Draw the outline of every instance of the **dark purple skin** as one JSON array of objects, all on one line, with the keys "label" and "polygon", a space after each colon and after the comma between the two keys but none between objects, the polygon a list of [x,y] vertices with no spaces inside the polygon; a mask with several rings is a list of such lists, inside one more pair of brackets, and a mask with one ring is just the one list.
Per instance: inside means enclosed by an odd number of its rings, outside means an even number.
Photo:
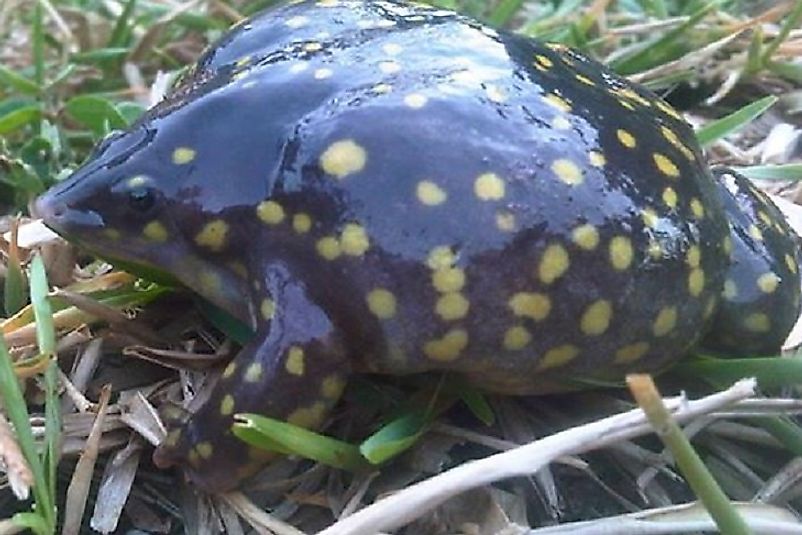
[{"label": "dark purple skin", "polygon": [[[622,378],[626,372],[660,370],[698,344],[714,319],[729,266],[729,218],[716,185],[701,158],[692,130],[668,104],[574,51],[488,28],[449,12],[391,1],[343,2],[301,2],[264,12],[227,33],[161,103],[125,132],[105,140],[83,168],[39,199],[36,208],[51,228],[104,257],[145,273],[166,273],[255,328],[257,334],[225,370],[209,401],[184,425],[171,431],[154,456],[159,466],[181,465],[193,481],[210,492],[232,489],[264,462],[264,455],[249,449],[231,434],[233,413],[256,412],[311,428],[320,427],[352,372],[407,374],[438,370],[455,372],[491,391],[522,395],[589,386]],[[782,271],[782,300],[761,296],[760,307],[784,318],[795,317],[799,300],[798,276]],[[786,323],[765,342],[764,333],[738,332],[736,345],[716,337],[716,349],[738,352],[746,338],[759,354],[775,352]],[[788,236],[766,253],[798,256]],[[770,210],[771,224],[787,231],[778,214]],[[740,279],[757,278],[749,269],[732,273]]]}]

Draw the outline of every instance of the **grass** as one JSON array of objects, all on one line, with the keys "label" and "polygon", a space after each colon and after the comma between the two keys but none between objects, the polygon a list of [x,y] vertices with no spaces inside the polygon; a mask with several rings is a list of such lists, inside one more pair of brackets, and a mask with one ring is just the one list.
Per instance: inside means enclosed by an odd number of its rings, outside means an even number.
[{"label": "grass", "polygon": [[[90,480],[77,480],[70,493],[59,482],[71,476],[76,450],[90,442],[105,455],[97,465],[85,455],[74,472],[98,470],[127,443],[144,446],[125,429],[154,443],[160,436],[152,402],[134,393],[142,384],[149,395],[171,377],[159,367],[124,360],[125,371],[114,373],[114,356],[97,363],[85,348],[90,338],[99,336],[110,349],[181,369],[202,370],[226,352],[227,343],[198,318],[180,325],[191,332],[193,351],[166,353],[132,344],[138,340],[168,337],[179,348],[176,331],[153,332],[151,326],[165,324],[179,306],[192,319],[192,309],[168,288],[108,273],[103,263],[81,258],[83,279],[75,283],[71,259],[61,269],[51,253],[66,254],[63,248],[47,248],[47,261],[13,239],[0,241],[4,343],[0,337],[0,393],[15,434],[0,430],[0,439],[18,443],[19,456],[5,458],[14,491],[31,490],[32,501],[4,500],[1,529],[27,526],[39,535],[58,531],[67,500],[96,500],[96,485],[86,497]],[[175,79],[209,42],[238,20],[276,2],[268,1],[217,3],[214,10],[150,0],[43,0],[24,3],[16,10],[0,3],[0,214],[26,214],[31,199],[79,166],[96,142],[113,129],[126,127],[150,105],[149,91],[160,71]],[[445,0],[434,3],[528,35],[576,46],[668,98],[701,125],[696,132],[711,161],[747,166],[750,177],[797,181],[802,175],[799,163],[766,166],[744,154],[761,130],[782,116],[781,106],[802,81],[802,65],[798,64],[802,2],[771,3],[762,12],[750,2],[634,0],[614,2]],[[325,432],[345,440],[286,428],[287,424],[256,417],[245,419],[242,431],[252,439],[332,465],[355,470],[352,476],[297,463],[270,479],[276,486],[265,503],[280,515],[318,526],[357,504],[426,475],[433,465],[447,465],[520,442],[551,429],[557,431],[589,418],[589,408],[613,412],[621,407],[616,397],[539,400],[534,409],[522,400],[487,400],[479,393],[455,387],[456,395],[446,387],[361,379],[351,387],[341,418]],[[620,504],[660,505],[691,498],[686,488],[676,489],[670,477],[639,488],[631,465],[672,475],[673,469],[632,460],[614,449],[586,457],[603,471],[586,479],[600,481],[611,497],[595,510],[596,490],[577,497],[542,472],[537,481],[544,503],[522,486],[503,486],[504,492],[525,500],[535,523],[612,514]],[[722,453],[722,445],[743,447],[742,439],[704,429],[693,438],[701,458],[728,469],[724,491],[736,496],[738,489],[763,490],[783,474],[784,461],[802,451],[801,432],[792,418],[771,416],[788,410],[787,406],[738,422],[743,436],[756,437],[764,457],[748,471]],[[773,392],[798,384],[796,359],[713,360],[701,358],[684,363],[677,372],[722,387],[745,372],[758,377],[763,387]],[[174,482],[132,453],[107,470],[133,465],[137,477],[130,500],[140,510],[191,527],[200,521],[178,511]],[[455,436],[432,431],[443,418],[455,418],[474,446],[451,454]],[[105,391],[94,384],[111,372],[116,398],[101,411],[83,396],[99,400]],[[70,518],[70,530],[84,529],[100,517],[88,508],[83,518]],[[49,297],[44,263],[51,277],[74,293]],[[273,522],[248,507],[234,507],[248,523]],[[118,311],[141,310],[134,327],[126,327]],[[248,335],[231,331],[221,318],[220,329],[239,341]],[[66,349],[59,353],[62,381],[54,359],[56,342]],[[385,466],[379,476],[366,466],[366,460]],[[659,449],[647,440],[625,448]],[[184,383],[192,384],[201,374],[184,371]],[[0,219],[0,230],[16,227],[10,217]],[[421,454],[430,462],[407,467]],[[124,519],[134,527],[147,515]],[[129,377],[139,372],[145,379],[133,385]],[[117,336],[103,330],[102,325],[117,326]],[[790,496],[787,507],[796,511],[800,504]],[[84,296],[98,303],[88,312]],[[221,522],[235,522],[221,508]],[[465,497],[469,510],[479,503]]]}]

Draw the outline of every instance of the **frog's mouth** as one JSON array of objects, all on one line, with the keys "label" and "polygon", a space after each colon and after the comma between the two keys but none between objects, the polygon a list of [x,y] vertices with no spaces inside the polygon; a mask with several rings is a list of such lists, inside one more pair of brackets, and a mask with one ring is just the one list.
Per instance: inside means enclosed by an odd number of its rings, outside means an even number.
[{"label": "frog's mouth", "polygon": [[250,301],[247,282],[227,268],[201,258],[181,240],[169,240],[162,243],[150,242],[139,236],[130,236],[130,229],[115,229],[106,225],[102,216],[90,210],[75,210],[59,199],[59,195],[51,190],[37,199],[34,205],[34,215],[40,217],[47,226],[67,240],[120,268],[151,281],[170,286],[186,286],[244,323],[253,324],[255,320]]}]

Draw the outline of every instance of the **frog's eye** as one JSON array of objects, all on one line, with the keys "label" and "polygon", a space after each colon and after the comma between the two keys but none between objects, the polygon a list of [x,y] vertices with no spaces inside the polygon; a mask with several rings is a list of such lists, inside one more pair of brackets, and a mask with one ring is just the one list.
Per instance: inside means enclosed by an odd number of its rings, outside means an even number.
[{"label": "frog's eye", "polygon": [[153,189],[145,186],[140,186],[130,190],[128,194],[128,203],[130,208],[140,213],[145,213],[151,210],[156,203],[156,195]]}]

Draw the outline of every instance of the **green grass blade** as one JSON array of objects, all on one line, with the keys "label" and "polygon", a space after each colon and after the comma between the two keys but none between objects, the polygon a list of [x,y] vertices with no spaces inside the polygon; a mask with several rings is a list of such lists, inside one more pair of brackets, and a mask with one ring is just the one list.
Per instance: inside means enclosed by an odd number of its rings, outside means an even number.
[{"label": "green grass blade", "polygon": [[699,129],[696,133],[697,141],[704,147],[725,136],[732,132],[737,130],[750,122],[760,115],[777,102],[778,98],[770,95],[747,105],[733,113],[710,123]]},{"label": "green grass blade", "polygon": [[29,124],[36,123],[42,115],[39,104],[33,104],[18,108],[0,116],[0,134],[7,134]]},{"label": "green grass blade", "polygon": [[784,18],[780,31],[775,39],[765,47],[762,57],[762,63],[766,64],[770,62],[771,58],[778,48],[788,37],[791,31],[797,27],[799,22],[802,20],[802,2],[797,1],[794,8],[789,15]]},{"label": "green grass blade", "polygon": [[486,20],[491,24],[498,27],[504,27],[510,20],[520,9],[524,2],[523,0],[501,0],[496,6]]},{"label": "green grass blade", "polygon": [[790,181],[797,181],[802,180],[802,164],[784,164],[782,165],[775,165],[753,166],[744,167],[738,169],[739,173],[752,179]]},{"label": "green grass blade", "polygon": [[37,1],[34,10],[32,23],[31,44],[33,56],[34,76],[34,81],[39,88],[44,87],[45,73],[45,60],[44,45],[45,37],[43,20],[44,16],[42,4]]},{"label": "green grass blade", "polygon": [[22,452],[29,466],[34,477],[33,493],[36,507],[37,516],[41,516],[46,527],[52,528],[37,532],[45,534],[53,533],[55,522],[55,505],[50,496],[45,474],[36,446],[24,397],[15,373],[12,362],[3,338],[0,334],[0,395],[9,418],[13,426]]},{"label": "green grass blade", "polygon": [[129,0],[125,5],[123,11],[117,20],[111,34],[108,44],[109,47],[123,47],[127,42],[130,35],[129,25],[131,22],[136,4],[136,0]]},{"label": "green grass blade", "polygon": [[611,67],[620,74],[630,74],[642,71],[655,65],[663,63],[672,58],[670,57],[675,45],[685,38],[687,32],[697,24],[715,8],[718,2],[714,1],[709,3],[689,17],[687,21],[658,38],[646,43],[633,53],[621,57],[610,63]]},{"label": "green grass blade", "polygon": [[45,267],[40,255],[36,253],[31,264],[31,302],[36,323],[37,340],[40,353],[51,359],[45,373],[45,447],[43,463],[47,470],[47,484],[51,496],[55,501],[57,477],[57,467],[60,456],[61,427],[60,412],[60,405],[57,394],[58,384],[57,362],[55,358],[56,341],[52,307],[48,299],[49,287],[46,276]]},{"label": "green grass blade", "polygon": [[406,414],[390,422],[368,438],[360,445],[359,449],[362,455],[374,465],[380,464],[398,455],[413,445],[428,428],[433,418],[431,411],[418,410]]},{"label": "green grass blade", "polygon": [[325,436],[281,421],[255,414],[241,414],[236,416],[236,420],[232,428],[234,434],[242,440],[254,446],[279,453],[296,455],[338,468],[351,471],[364,471],[369,466],[361,456],[358,448],[354,445]]},{"label": "green grass blade", "polygon": [[796,358],[770,357],[728,359],[728,358],[701,357],[687,362],[682,362],[673,367],[671,371],[685,375],[694,380],[702,379],[715,386],[727,385],[744,377],[756,377],[761,388],[771,390],[802,383],[802,359]]},{"label": "green grass blade", "polygon": [[35,82],[20,74],[4,66],[0,65],[0,83],[7,85],[21,94],[33,96],[38,94],[40,90],[39,86]]}]

